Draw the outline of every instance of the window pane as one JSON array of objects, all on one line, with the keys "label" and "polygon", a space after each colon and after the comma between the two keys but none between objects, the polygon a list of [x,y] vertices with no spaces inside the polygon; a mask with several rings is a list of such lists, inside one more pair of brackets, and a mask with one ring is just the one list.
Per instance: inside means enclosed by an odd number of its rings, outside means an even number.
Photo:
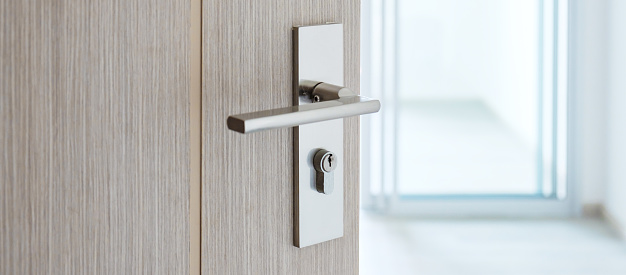
[{"label": "window pane", "polygon": [[396,46],[398,102],[397,109],[397,181],[399,195],[502,194],[539,194],[538,153],[540,109],[540,36],[540,9],[538,1],[506,0],[398,0]]}]

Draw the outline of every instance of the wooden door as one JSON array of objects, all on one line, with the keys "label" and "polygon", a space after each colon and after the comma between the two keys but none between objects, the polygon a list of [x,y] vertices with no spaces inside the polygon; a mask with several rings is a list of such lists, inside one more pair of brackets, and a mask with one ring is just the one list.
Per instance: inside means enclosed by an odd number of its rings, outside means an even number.
[{"label": "wooden door", "polygon": [[165,0],[143,1],[20,0],[0,2],[0,270],[0,274],[189,274],[189,0]]},{"label": "wooden door", "polygon": [[343,22],[345,38],[345,85],[359,91],[359,1],[300,1],[205,1],[193,0],[118,1],[27,0],[0,2],[0,149],[0,274],[161,274],[262,274],[358,274],[358,175],[359,161],[358,118],[345,119],[344,237],[302,249],[293,246],[293,134],[291,129],[274,130],[245,136],[226,130],[227,115],[291,105],[292,54],[292,26]]},{"label": "wooden door", "polygon": [[345,85],[359,91],[359,40],[360,2],[356,0],[337,1],[333,0],[314,1],[296,0],[281,1],[205,0],[202,5],[203,63],[202,206],[202,274],[358,274],[359,126],[358,118],[347,118],[344,123],[344,166],[344,237],[302,249],[293,246],[293,166],[292,129],[279,129],[244,135],[229,131],[226,126],[227,115],[291,106],[292,99],[292,26],[335,22],[344,23]]}]

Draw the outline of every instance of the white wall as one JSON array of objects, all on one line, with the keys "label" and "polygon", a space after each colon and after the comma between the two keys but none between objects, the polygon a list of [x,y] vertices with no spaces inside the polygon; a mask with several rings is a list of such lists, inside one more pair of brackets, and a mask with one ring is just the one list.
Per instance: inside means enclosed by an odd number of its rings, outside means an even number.
[{"label": "white wall", "polygon": [[577,105],[574,113],[577,162],[575,167],[583,204],[603,204],[609,219],[626,239],[626,0],[574,0],[574,6],[573,75],[573,82]]},{"label": "white wall", "polygon": [[571,18],[573,22],[572,35],[573,42],[571,67],[573,70],[571,88],[574,92],[576,105],[573,111],[575,150],[577,162],[576,167],[572,167],[579,185],[580,200],[585,204],[599,205],[604,203],[606,190],[606,147],[606,114],[607,60],[606,56],[607,40],[607,9],[606,0],[577,0],[572,2],[573,13]]},{"label": "white wall", "polygon": [[607,111],[607,181],[606,208],[608,213],[621,228],[622,232],[626,238],[626,114],[626,1],[620,0],[608,0],[607,4],[608,12],[607,58],[608,62]]},{"label": "white wall", "polygon": [[577,159],[578,163],[574,168],[578,170],[576,176],[579,180],[583,204],[603,204],[611,220],[621,231],[626,239],[626,0],[575,0],[574,5],[575,9],[573,57],[574,81],[573,80],[577,103],[575,117]]}]

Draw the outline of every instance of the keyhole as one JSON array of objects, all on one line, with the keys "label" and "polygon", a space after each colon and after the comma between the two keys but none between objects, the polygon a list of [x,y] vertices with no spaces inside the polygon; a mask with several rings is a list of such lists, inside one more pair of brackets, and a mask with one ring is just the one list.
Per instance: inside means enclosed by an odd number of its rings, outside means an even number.
[{"label": "keyhole", "polygon": [[326,150],[322,149],[320,149],[315,155],[313,161],[315,170],[316,170],[321,173],[331,173],[336,168],[337,164],[335,163],[336,161],[336,156],[332,153]]},{"label": "keyhole", "polygon": [[336,168],[332,165],[334,165],[334,162],[335,158],[333,154],[327,154],[323,160],[322,168],[324,171],[325,172],[331,172]]}]

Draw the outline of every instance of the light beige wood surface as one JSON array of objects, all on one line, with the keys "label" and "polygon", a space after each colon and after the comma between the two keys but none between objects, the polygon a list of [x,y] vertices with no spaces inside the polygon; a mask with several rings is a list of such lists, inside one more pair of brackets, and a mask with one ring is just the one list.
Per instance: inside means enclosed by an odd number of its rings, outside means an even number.
[{"label": "light beige wood surface", "polygon": [[189,0],[123,1],[83,1],[75,0],[21,1],[0,1],[0,240],[0,274],[189,274],[189,26]]},{"label": "light beige wood surface", "polygon": [[202,14],[201,4],[202,0],[190,0],[190,13],[190,51],[189,55],[190,59],[190,106],[190,145],[189,149],[190,155],[190,189],[189,206],[190,251],[189,255],[190,275],[201,275],[201,192],[202,136],[202,108],[201,108],[202,96],[202,22],[201,18]]},{"label": "light beige wood surface", "polygon": [[337,1],[333,0],[314,1],[310,0],[233,1],[205,0],[203,4],[203,107],[202,266],[203,274],[358,274],[359,157],[358,118],[345,119],[345,160],[344,237],[302,249],[293,246],[293,172],[292,129],[273,130],[244,135],[227,130],[226,119],[229,114],[234,114],[290,106],[292,99],[292,26],[340,22],[344,24],[345,43],[345,85],[359,91],[359,38],[360,2],[356,0]]}]

